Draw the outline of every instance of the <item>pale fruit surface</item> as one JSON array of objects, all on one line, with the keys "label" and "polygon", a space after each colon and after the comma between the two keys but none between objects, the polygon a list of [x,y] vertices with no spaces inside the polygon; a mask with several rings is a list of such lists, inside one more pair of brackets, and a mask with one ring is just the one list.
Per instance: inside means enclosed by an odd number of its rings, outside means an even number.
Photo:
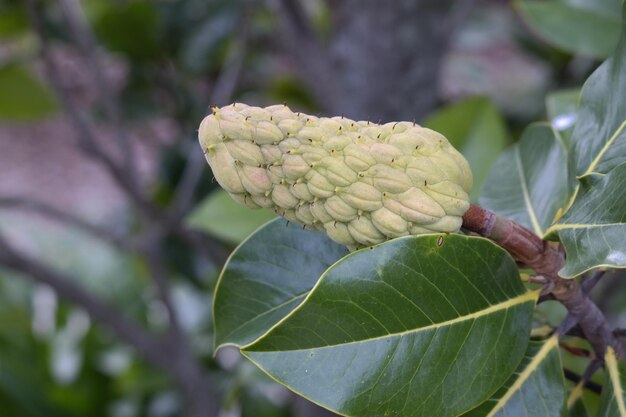
[{"label": "pale fruit surface", "polygon": [[472,184],[472,175],[467,161],[441,134],[410,122],[393,122],[381,125],[363,121],[355,121],[342,117],[318,117],[292,111],[286,105],[276,105],[263,108],[237,103],[213,110],[200,124],[199,140],[216,180],[235,200],[252,208],[267,208],[288,219],[317,230],[325,230],[333,240],[353,248],[373,245],[400,236],[439,232],[457,232],[462,224],[462,216],[469,207],[469,194]]}]

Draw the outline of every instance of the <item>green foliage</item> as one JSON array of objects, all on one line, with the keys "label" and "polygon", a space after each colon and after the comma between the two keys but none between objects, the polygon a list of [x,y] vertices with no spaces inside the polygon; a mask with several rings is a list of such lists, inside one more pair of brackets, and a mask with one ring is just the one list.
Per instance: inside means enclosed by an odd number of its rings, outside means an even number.
[{"label": "green foliage", "polygon": [[215,346],[227,344],[242,346],[248,344],[262,335],[299,305],[321,275],[327,268],[346,254],[346,249],[330,240],[326,235],[305,230],[296,224],[290,223],[283,219],[275,219],[266,225],[244,242],[233,252],[224,269],[217,285],[214,306],[215,334]]},{"label": "green foliage", "polygon": [[[623,193],[623,185],[626,180],[626,102],[621,91],[626,91],[626,30],[623,31],[619,45],[612,56],[608,59],[589,77],[582,90],[577,119],[571,139],[570,168],[580,180],[576,184],[575,198],[562,216],[549,232],[557,231],[568,255],[566,265],[561,273],[566,276],[573,276],[595,267],[604,266],[626,267],[626,243],[623,238],[626,233],[626,200]],[[626,20],[626,6],[623,14]]]},{"label": "green foliage", "polygon": [[615,352],[610,348],[606,356],[606,379],[602,393],[599,410],[596,417],[626,417],[626,368],[623,362],[619,361],[616,357]]},{"label": "green foliage", "polygon": [[516,0],[514,4],[530,27],[543,39],[566,51],[587,56],[603,58],[611,54],[619,36],[621,24],[621,20],[619,16],[622,4],[622,0],[599,0],[589,1],[567,0],[551,0],[547,1],[535,0]]},{"label": "green foliage", "polygon": [[[555,323],[566,313],[545,303],[533,311],[537,292],[527,290],[511,257],[485,239],[447,234],[402,238],[350,254],[323,233],[308,231],[262,210],[248,210],[230,199],[205,170],[206,180],[194,193],[201,197],[186,220],[188,226],[222,241],[227,251],[236,245],[212,293],[218,270],[209,260],[195,256],[175,238],[168,240],[164,258],[173,272],[174,303],[194,349],[210,375],[225,413],[247,417],[285,417],[298,415],[276,381],[312,401],[345,416],[512,416],[626,417],[624,409],[625,366],[609,359],[601,397],[574,391],[563,380],[562,365],[581,373],[589,360],[576,358],[560,349],[554,338],[528,342],[531,324]],[[512,118],[486,98],[467,98],[439,109],[422,124],[443,133],[468,159],[475,177],[471,199],[560,243],[568,253],[563,275],[576,276],[589,269],[626,267],[626,231],[626,40],[618,45],[620,0],[517,0],[515,6],[531,30],[564,53],[550,49],[553,58],[551,83],[558,90],[546,96],[547,123]],[[213,89],[236,49],[243,47],[242,73],[233,100],[264,104],[287,101],[291,108],[329,115],[315,103],[291,60],[276,59],[274,16],[256,2],[237,0],[122,1],[88,0],[83,2],[105,54],[112,54],[128,71],[121,97],[124,123],[160,117],[176,120],[178,140],[164,149],[160,175],[150,186],[159,204],[168,204],[185,171],[188,143],[195,139],[198,120],[206,113]],[[72,339],[68,323],[77,310],[60,300],[51,315],[53,329],[44,335],[35,329],[38,302],[18,276],[2,273],[0,280],[0,415],[13,417],[138,416],[182,415],[172,382],[93,322],[82,337]],[[83,236],[68,238],[55,236],[35,242],[33,249],[56,268],[78,276],[86,289],[108,301],[151,331],[160,332],[166,326],[162,306],[147,287],[147,267],[132,255],[102,248]],[[3,43],[0,72],[0,120],[30,122],[56,113],[57,103],[35,72],[36,45],[21,2],[0,0],[0,38]],[[336,29],[332,7],[320,2],[301,2],[313,16],[316,30],[330,40]],[[55,2],[48,2],[45,23],[54,46],[70,47]],[[593,61],[571,61],[571,53],[600,59],[611,55],[579,89]],[[624,312],[624,290],[607,291],[612,296],[609,311],[618,318]],[[65,381],[56,375],[61,360],[80,361],[75,373]],[[239,349],[248,360],[232,364],[220,357],[230,348]],[[137,227],[131,215],[111,221],[117,230]],[[21,234],[38,237],[48,233],[35,226]],[[545,48],[527,40],[528,50],[545,52]],[[169,409],[157,407],[163,400],[174,397]],[[97,127],[101,116],[98,109],[91,115]],[[211,346],[218,348],[217,360],[211,359]],[[525,113],[537,115],[541,105]],[[572,401],[565,410],[567,390]]]},{"label": "green foliage", "polygon": [[238,244],[263,224],[276,217],[273,213],[263,210],[259,210],[251,211],[245,207],[233,201],[228,194],[228,193],[222,190],[216,190],[199,203],[187,218],[187,222],[191,227],[202,230],[227,242],[233,244]]},{"label": "green foliage", "polygon": [[516,416],[561,416],[564,412],[566,395],[563,378],[558,341],[554,336],[542,343],[533,342],[529,343],[528,348],[523,359],[518,368],[512,376],[492,398],[468,413],[462,417],[493,417]]},{"label": "green foliage", "polygon": [[48,116],[55,112],[57,109],[56,101],[46,87],[25,67],[17,64],[9,64],[4,66],[0,66],[0,120],[23,121],[29,121]]},{"label": "green foliage", "polygon": [[[502,385],[521,360],[526,344],[536,293],[528,293],[519,280],[516,267],[507,253],[487,240],[451,235],[442,240],[436,234],[397,239],[347,256],[327,270],[302,304],[257,341],[243,348],[244,354],[273,377],[300,394],[341,414],[356,416],[402,415],[407,416],[454,416],[476,406]],[[445,396],[449,392],[455,392],[454,401]],[[477,351],[490,353],[476,356]]]},{"label": "green foliage", "polygon": [[153,59],[159,56],[161,52],[160,40],[161,24],[158,12],[152,3],[144,0],[133,0],[104,8],[94,21],[94,27],[100,41],[112,51],[122,53],[134,59],[141,60]]},{"label": "green foliage", "polygon": [[567,155],[565,146],[559,134],[548,123],[537,123],[528,127],[524,132],[519,142],[512,146],[498,158],[485,182],[480,199],[481,206],[494,211],[523,225],[541,236],[552,223],[558,210],[566,205],[568,188]]}]

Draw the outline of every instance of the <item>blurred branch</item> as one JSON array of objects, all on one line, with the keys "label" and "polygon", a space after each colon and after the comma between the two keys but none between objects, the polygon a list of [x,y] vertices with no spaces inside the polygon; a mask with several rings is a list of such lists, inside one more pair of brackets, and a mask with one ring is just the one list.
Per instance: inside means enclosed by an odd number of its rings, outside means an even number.
[{"label": "blurred branch", "polygon": [[165,344],[163,340],[147,332],[140,326],[118,312],[118,308],[101,301],[97,297],[76,285],[72,278],[54,270],[48,266],[12,247],[4,238],[0,235],[0,264],[23,274],[32,280],[52,287],[59,296],[81,307],[96,321],[103,324],[111,330],[117,337],[133,346],[138,352],[154,365],[170,373],[175,371],[171,366],[171,359],[164,348]]},{"label": "blurred branch", "polygon": [[190,246],[204,254],[219,264],[225,260],[224,250],[215,242],[207,236],[199,236],[197,232],[192,231],[181,224],[180,219],[165,211],[147,199],[130,179],[127,172],[105,151],[98,144],[92,127],[82,110],[76,107],[68,97],[53,59],[50,53],[49,39],[43,24],[41,2],[37,0],[26,0],[29,18],[34,29],[42,45],[41,52],[51,83],[67,115],[77,131],[80,147],[96,161],[105,166],[112,177],[116,182],[127,194],[138,209]]},{"label": "blurred branch", "polygon": [[583,290],[588,295],[593,289],[600,281],[604,276],[606,271],[602,270],[597,270],[589,274],[584,275],[581,283]]},{"label": "blurred branch", "polygon": [[119,167],[116,161],[98,144],[91,124],[83,111],[73,104],[63,86],[62,79],[51,53],[50,41],[44,26],[42,14],[44,7],[39,0],[26,0],[26,6],[30,22],[41,44],[41,54],[49,80],[63,108],[65,113],[76,130],[80,148],[88,155],[106,167],[109,172],[118,185],[123,188],[135,203],[147,210],[149,206],[133,182],[129,180],[128,173]]},{"label": "blurred branch", "polygon": [[[299,70],[304,76],[304,81],[309,84],[311,92],[321,106],[332,112],[336,102],[335,98],[339,91],[335,86],[335,75],[328,52],[320,43],[307,16],[298,0],[267,0],[267,5],[279,19],[281,35],[280,40],[297,62]],[[336,113],[341,112],[336,108]]]},{"label": "blurred branch", "polygon": [[15,197],[0,197],[0,208],[24,210],[34,212],[69,226],[74,227],[100,240],[102,240],[116,247],[131,251],[137,250],[137,242],[132,241],[129,237],[117,234],[112,232],[108,229],[97,226],[67,212],[37,201]]},{"label": "blurred branch", "polygon": [[[223,66],[211,92],[210,102],[219,105],[225,105],[233,96],[242,71],[246,51],[246,47],[248,32],[248,23],[242,22],[241,28],[238,33],[233,45],[230,49]],[[173,198],[173,212],[175,217],[180,219],[188,212],[193,202],[193,194],[201,178],[203,170],[206,168],[206,161],[199,149],[196,141],[194,141],[193,146],[190,146],[187,152],[187,164]]]},{"label": "blurred branch", "polygon": [[114,128],[118,147],[124,162],[124,171],[129,175],[128,180],[134,187],[138,186],[133,147],[123,127],[121,117],[121,111],[118,103],[114,96],[114,91],[102,70],[104,66],[100,57],[100,47],[89,25],[83,10],[78,0],[58,0],[59,4],[69,28],[73,36],[73,40],[78,46],[81,52],[87,61],[95,80],[96,87],[110,125]]}]

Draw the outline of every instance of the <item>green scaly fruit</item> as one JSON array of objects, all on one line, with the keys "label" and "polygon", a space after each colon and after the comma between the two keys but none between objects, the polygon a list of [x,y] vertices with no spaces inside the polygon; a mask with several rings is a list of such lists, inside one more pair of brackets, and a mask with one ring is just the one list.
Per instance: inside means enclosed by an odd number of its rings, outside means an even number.
[{"label": "green scaly fruit", "polygon": [[438,232],[457,232],[462,224],[462,217],[469,207],[469,194],[472,184],[472,175],[467,161],[441,134],[409,122],[394,122],[381,125],[363,121],[355,121],[342,117],[324,118],[291,111],[285,104],[261,108],[238,103],[213,110],[200,124],[199,140],[217,181],[237,201],[251,208],[267,208],[286,218],[316,230],[324,229],[333,240],[352,248],[368,246],[399,236]]}]

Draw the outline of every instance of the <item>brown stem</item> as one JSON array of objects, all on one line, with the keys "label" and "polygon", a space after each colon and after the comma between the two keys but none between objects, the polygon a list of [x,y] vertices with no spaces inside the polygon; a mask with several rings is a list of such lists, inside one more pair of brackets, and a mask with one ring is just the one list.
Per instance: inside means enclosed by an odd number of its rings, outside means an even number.
[{"label": "brown stem", "polygon": [[620,358],[624,358],[624,351],[620,342],[612,332],[604,315],[576,280],[559,278],[558,272],[564,264],[564,254],[559,248],[542,239],[529,230],[515,222],[499,217],[495,213],[472,204],[463,218],[463,227],[468,230],[490,239],[497,243],[509,252],[515,260],[527,267],[534,269],[538,274],[544,276],[548,281],[544,286],[544,290],[565,306],[568,311],[568,328],[578,323],[586,338],[592,346],[597,357],[603,359],[608,346],[612,346]]}]

